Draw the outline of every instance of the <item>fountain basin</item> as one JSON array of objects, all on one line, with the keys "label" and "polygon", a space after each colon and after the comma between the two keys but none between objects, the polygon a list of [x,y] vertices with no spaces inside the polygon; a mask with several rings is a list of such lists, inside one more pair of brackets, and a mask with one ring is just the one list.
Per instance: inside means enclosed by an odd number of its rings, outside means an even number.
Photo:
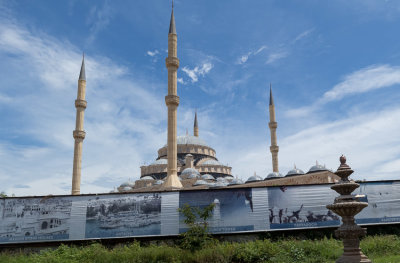
[{"label": "fountain basin", "polygon": [[367,207],[369,203],[363,202],[351,201],[353,202],[338,203],[327,205],[326,208],[343,217],[348,216],[353,216],[357,214],[361,211],[366,207]]}]

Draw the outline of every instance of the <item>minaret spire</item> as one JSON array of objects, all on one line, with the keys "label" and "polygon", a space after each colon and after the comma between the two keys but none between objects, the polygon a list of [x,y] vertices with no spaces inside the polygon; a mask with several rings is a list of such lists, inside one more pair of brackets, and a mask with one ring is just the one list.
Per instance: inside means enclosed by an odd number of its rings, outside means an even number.
[{"label": "minaret spire", "polygon": [[75,141],[74,146],[73,173],[72,178],[72,195],[79,195],[80,193],[81,172],[82,154],[82,149],[83,141],[85,137],[84,124],[84,112],[86,108],[87,104],[86,99],[85,101],[86,81],[84,55],[83,55],[80,73],[78,81],[78,88],[77,99],[75,100],[76,114],[76,127],[73,132],[73,136]]},{"label": "minaret spire", "polygon": [[275,107],[272,94],[272,86],[270,83],[270,89],[269,110],[269,114],[270,120],[269,125],[271,136],[271,144],[270,149],[272,156],[272,160],[273,172],[275,172],[279,173],[278,162],[278,154],[279,148],[277,144],[277,134],[276,136],[277,123],[275,117]]},{"label": "minaret spire", "polygon": [[85,67],[84,56],[84,52],[83,55],[81,67],[79,78],[79,80],[86,80]]},{"label": "minaret spire", "polygon": [[173,0],[172,2],[172,8],[171,17],[170,21],[169,34],[176,34],[175,22],[174,13],[174,9]]},{"label": "minaret spire", "polygon": [[270,94],[269,105],[274,105],[274,102],[272,92],[272,85],[270,82]]},{"label": "minaret spire", "polygon": [[195,112],[194,125],[194,136],[198,137],[199,135],[198,121],[197,118],[197,111]]},{"label": "minaret spire", "polygon": [[168,56],[166,59],[166,65],[168,72],[168,95],[164,98],[168,109],[167,155],[168,160],[167,169],[167,177],[163,185],[164,188],[173,188],[178,189],[183,187],[177,175],[177,108],[179,104],[179,98],[177,94],[177,70],[179,67],[179,60],[177,57],[177,36],[175,26],[174,12],[172,8],[168,39]]}]

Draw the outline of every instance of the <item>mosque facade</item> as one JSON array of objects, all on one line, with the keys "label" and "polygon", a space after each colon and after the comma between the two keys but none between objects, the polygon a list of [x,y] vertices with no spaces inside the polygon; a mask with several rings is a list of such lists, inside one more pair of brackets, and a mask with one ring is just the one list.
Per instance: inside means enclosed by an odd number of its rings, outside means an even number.
[{"label": "mosque facade", "polygon": [[[156,160],[150,164],[141,166],[140,179],[134,182],[128,181],[122,184],[111,192],[163,191],[194,188],[198,189],[234,187],[254,187],[311,184],[332,183],[339,179],[334,173],[318,163],[306,173],[295,167],[284,176],[279,172],[278,157],[279,147],[277,143],[277,130],[278,124],[275,118],[275,106],[272,94],[272,90],[270,86],[269,113],[269,126],[271,138],[270,150],[272,159],[272,172],[264,177],[254,174],[245,181],[232,177],[232,167],[221,163],[217,157],[215,149],[199,137],[199,128],[197,112],[194,117],[193,135],[177,136],[177,108],[179,104],[179,97],[177,93],[177,70],[179,66],[179,60],[177,56],[177,36],[174,15],[172,8],[168,38],[168,55],[166,59],[166,65],[168,72],[168,92],[165,98],[168,113],[167,144],[159,149]],[[83,128],[84,112],[87,104],[85,97],[86,80],[84,59],[83,58],[78,84],[78,95],[75,104],[77,110],[76,125],[73,135],[75,140],[72,185],[72,195],[80,194],[81,167],[82,155],[82,146],[85,135]]]},{"label": "mosque facade", "polygon": [[[122,184],[114,191],[122,192],[141,191],[156,191],[169,189],[173,187],[180,189],[196,188],[200,189],[234,187],[250,187],[282,185],[315,184],[336,182],[339,178],[332,172],[325,167],[317,163],[306,173],[295,167],[284,176],[279,172],[278,157],[279,147],[277,143],[277,131],[278,124],[275,118],[275,106],[272,93],[272,87],[270,87],[269,110],[269,121],[268,125],[270,130],[271,142],[270,150],[272,159],[272,172],[264,178],[256,174],[248,178],[245,182],[238,178],[232,177],[232,167],[222,164],[218,159],[216,155],[216,151],[201,138],[199,136],[199,128],[197,112],[194,117],[193,135],[176,136],[176,111],[171,114],[171,105],[169,102],[169,96],[173,95],[177,99],[173,109],[179,106],[179,98],[176,94],[177,89],[176,76],[176,70],[180,63],[172,64],[168,61],[174,60],[180,62],[176,56],[177,45],[177,38],[174,15],[172,9],[168,39],[168,48],[169,52],[166,61],[168,72],[168,95],[166,97],[166,102],[168,109],[168,133],[167,144],[158,150],[158,154],[156,160],[149,165],[142,165],[140,179],[134,182],[129,181]],[[176,57],[170,57],[171,54]],[[169,156],[171,152],[173,156]]]}]

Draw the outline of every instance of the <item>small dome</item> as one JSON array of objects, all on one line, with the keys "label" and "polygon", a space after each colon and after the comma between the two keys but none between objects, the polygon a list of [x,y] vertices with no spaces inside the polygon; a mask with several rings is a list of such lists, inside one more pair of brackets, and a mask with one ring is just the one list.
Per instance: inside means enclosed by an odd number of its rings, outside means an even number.
[{"label": "small dome", "polygon": [[228,185],[227,183],[219,182],[215,182],[217,183],[209,184],[210,189],[211,188],[219,188],[224,187]]},{"label": "small dome", "polygon": [[134,182],[128,181],[123,183],[120,185],[121,188],[126,187],[132,187],[136,184]]},{"label": "small dome", "polygon": [[265,179],[266,180],[281,178],[284,176],[280,173],[274,172],[271,173],[269,173]]},{"label": "small dome", "polygon": [[226,179],[222,177],[218,177],[216,180],[218,181],[216,182],[221,182],[225,183],[228,181]]},{"label": "small dome", "polygon": [[169,162],[168,161],[167,159],[159,159],[150,164],[151,165],[165,165]]},{"label": "small dome", "polygon": [[197,174],[191,174],[186,178],[191,179],[198,178],[201,177]]},{"label": "small dome", "polygon": [[224,179],[230,181],[234,179],[234,177],[232,176],[225,176]]},{"label": "small dome", "polygon": [[242,180],[237,178],[233,178],[235,179],[232,179],[231,183],[230,181],[228,185],[237,185],[244,184]]},{"label": "small dome", "polygon": [[154,178],[150,176],[145,176],[141,178],[139,179],[141,180],[154,180]]},{"label": "small dome", "polygon": [[206,181],[202,180],[198,180],[192,185],[196,186],[201,185],[208,185],[208,183]]},{"label": "small dome", "polygon": [[156,185],[161,185],[165,182],[162,180],[158,180],[153,184]]},{"label": "small dome", "polygon": [[200,174],[196,169],[192,168],[188,168],[184,169],[181,173],[180,176],[184,177],[185,176],[190,176],[191,174],[195,174],[200,176]]},{"label": "small dome", "polygon": [[212,159],[210,159],[205,161],[202,163],[198,165],[201,166],[205,166],[210,165],[219,166],[223,166],[223,164],[222,164],[216,160]]},{"label": "small dome", "polygon": [[205,174],[201,176],[201,179],[206,180],[215,180],[215,179],[212,175],[208,174]]},{"label": "small dome", "polygon": [[319,164],[320,163],[316,162],[316,165],[312,166],[307,173],[311,173],[321,171],[325,171],[329,170],[325,167],[325,164],[324,166]]},{"label": "small dome", "polygon": [[294,165],[294,169],[290,170],[286,175],[286,177],[291,176],[302,175],[306,174],[300,169],[299,169],[295,166]]},{"label": "small dome", "polygon": [[262,181],[263,180],[260,176],[256,175],[252,175],[254,176],[250,176],[247,180],[246,183],[254,182],[258,181]]}]

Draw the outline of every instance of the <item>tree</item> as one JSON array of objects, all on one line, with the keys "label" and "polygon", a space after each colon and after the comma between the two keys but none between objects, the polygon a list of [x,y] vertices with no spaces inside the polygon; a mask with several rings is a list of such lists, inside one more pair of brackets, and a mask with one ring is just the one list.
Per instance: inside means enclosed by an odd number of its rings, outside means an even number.
[{"label": "tree", "polygon": [[187,204],[184,204],[183,207],[177,210],[185,216],[184,222],[190,229],[181,235],[182,237],[181,247],[192,251],[203,248],[213,240],[208,230],[208,224],[207,220],[211,217],[215,204],[211,202],[211,204],[203,208],[196,207],[192,207]]}]

